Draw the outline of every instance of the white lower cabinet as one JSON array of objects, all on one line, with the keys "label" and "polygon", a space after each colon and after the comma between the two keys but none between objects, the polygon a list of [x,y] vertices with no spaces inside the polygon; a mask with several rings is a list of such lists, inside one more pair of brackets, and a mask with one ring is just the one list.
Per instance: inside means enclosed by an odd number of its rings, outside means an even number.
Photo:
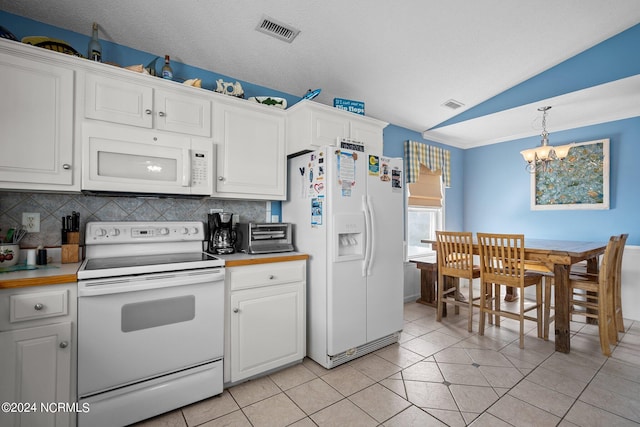
[{"label": "white lower cabinet", "polygon": [[[73,368],[75,361],[74,321],[75,317],[75,284],[69,285],[42,286],[35,288],[23,288],[0,291],[0,305],[9,309],[0,318],[0,402],[9,402],[9,411],[0,413],[0,426],[67,427],[75,425],[76,413],[72,410],[75,399],[75,373]],[[69,304],[72,297],[73,304]]]},{"label": "white lower cabinet", "polygon": [[225,383],[235,383],[303,359],[306,353],[306,261],[291,261],[284,262],[227,268],[227,287],[229,291],[227,301],[227,340],[225,350]]}]

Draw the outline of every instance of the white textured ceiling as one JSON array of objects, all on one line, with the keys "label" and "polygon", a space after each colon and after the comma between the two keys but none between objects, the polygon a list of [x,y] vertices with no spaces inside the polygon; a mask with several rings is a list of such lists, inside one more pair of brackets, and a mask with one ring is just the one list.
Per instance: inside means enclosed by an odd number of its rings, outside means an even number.
[{"label": "white textured ceiling", "polygon": [[[101,38],[160,56],[169,53],[174,60],[288,93],[302,95],[310,88],[321,88],[322,92],[316,101],[330,105],[335,97],[364,101],[367,115],[419,132],[429,129],[640,22],[640,3],[636,0],[541,0],[535,1],[491,0],[248,0],[0,0],[1,10],[87,35],[94,20],[100,24]],[[488,127],[477,121],[475,128],[449,134],[444,127],[437,136],[443,142],[465,147],[494,142],[505,137],[500,124],[492,126],[488,140],[481,141],[473,134]],[[291,45],[254,31],[263,14],[302,30]],[[441,106],[449,98],[462,102],[466,106],[455,111]],[[529,127],[535,108],[526,112],[524,127]]]}]

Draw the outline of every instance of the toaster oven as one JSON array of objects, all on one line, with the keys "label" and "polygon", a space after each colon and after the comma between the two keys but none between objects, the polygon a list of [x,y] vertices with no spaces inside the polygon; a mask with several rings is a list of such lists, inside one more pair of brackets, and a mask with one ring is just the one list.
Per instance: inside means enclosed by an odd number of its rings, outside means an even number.
[{"label": "toaster oven", "polygon": [[292,242],[292,229],[291,224],[287,223],[237,223],[238,240],[240,241],[240,250],[250,254],[258,254],[293,251],[294,249]]}]

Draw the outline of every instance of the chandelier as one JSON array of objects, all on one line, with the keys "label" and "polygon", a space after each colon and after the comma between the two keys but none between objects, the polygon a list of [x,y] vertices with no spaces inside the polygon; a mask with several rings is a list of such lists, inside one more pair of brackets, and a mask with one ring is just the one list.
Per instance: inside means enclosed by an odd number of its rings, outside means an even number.
[{"label": "chandelier", "polygon": [[535,148],[521,151],[522,156],[527,163],[527,169],[532,173],[538,170],[546,170],[550,161],[557,159],[562,160],[567,156],[574,143],[558,146],[553,146],[549,145],[548,133],[546,127],[546,119],[548,110],[552,108],[551,106],[538,107],[538,111],[543,111],[542,122],[541,145]]}]

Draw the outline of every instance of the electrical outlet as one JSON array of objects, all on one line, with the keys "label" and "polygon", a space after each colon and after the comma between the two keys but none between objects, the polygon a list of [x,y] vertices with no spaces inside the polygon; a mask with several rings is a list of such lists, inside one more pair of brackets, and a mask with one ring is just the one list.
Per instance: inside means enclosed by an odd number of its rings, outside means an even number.
[{"label": "electrical outlet", "polygon": [[34,233],[40,231],[40,213],[22,213],[22,224],[29,233]]}]

